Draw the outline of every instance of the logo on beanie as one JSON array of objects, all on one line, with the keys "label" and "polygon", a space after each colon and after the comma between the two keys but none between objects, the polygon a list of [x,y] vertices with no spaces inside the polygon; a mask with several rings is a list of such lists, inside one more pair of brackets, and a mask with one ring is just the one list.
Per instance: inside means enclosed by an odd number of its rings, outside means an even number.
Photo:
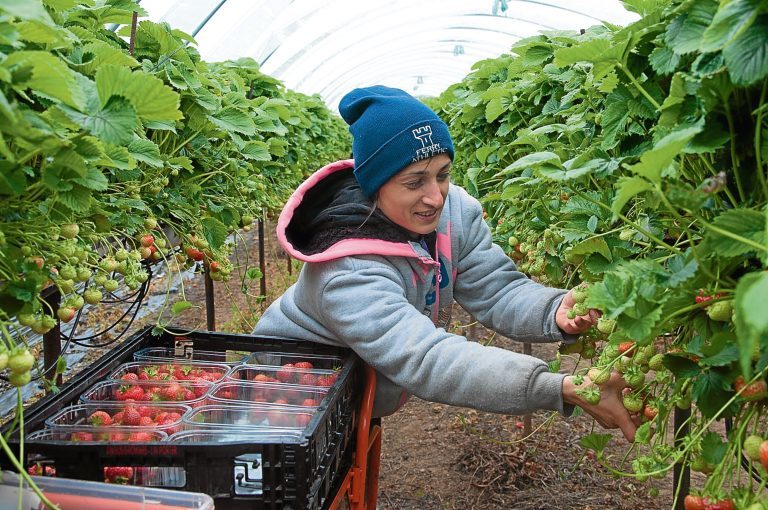
[{"label": "logo on beanie", "polygon": [[441,147],[440,143],[433,143],[432,138],[432,127],[429,125],[423,125],[412,130],[413,137],[421,142],[421,148],[416,151],[412,160],[414,162],[429,158],[438,154],[446,152],[448,150]]}]

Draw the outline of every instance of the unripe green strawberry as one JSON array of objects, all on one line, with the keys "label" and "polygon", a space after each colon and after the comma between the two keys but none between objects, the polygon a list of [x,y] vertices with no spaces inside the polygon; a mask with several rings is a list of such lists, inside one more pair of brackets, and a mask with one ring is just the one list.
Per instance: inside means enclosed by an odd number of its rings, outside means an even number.
[{"label": "unripe green strawberry", "polygon": [[119,262],[120,262],[124,261],[128,259],[129,255],[128,251],[123,248],[121,248],[115,252],[114,259]]},{"label": "unripe green strawberry", "polygon": [[81,282],[85,282],[90,278],[92,274],[91,270],[90,270],[86,268],[80,268],[77,272],[77,274],[76,281]]},{"label": "unripe green strawberry", "polygon": [[67,224],[61,225],[59,233],[64,239],[72,239],[76,237],[79,233],[79,226],[73,223],[71,224]]},{"label": "unripe green strawberry", "polygon": [[583,397],[587,403],[591,405],[596,405],[600,403],[601,397],[601,393],[599,388],[595,386],[591,386],[586,388],[577,390],[576,393]]},{"label": "unripe green strawberry", "polygon": [[707,474],[711,473],[714,469],[715,465],[708,463],[704,457],[700,455],[693,459],[690,464],[690,469],[693,471],[699,472]]},{"label": "unripe green strawberry", "polygon": [[[582,287],[577,287],[573,289],[572,294],[575,303],[583,303],[586,301],[587,295],[586,289]],[[579,314],[582,315],[584,314]]]},{"label": "unripe green strawberry", "polygon": [[19,373],[28,372],[33,367],[35,360],[33,356],[29,350],[25,348],[16,348],[9,353],[8,367],[12,372]]},{"label": "unripe green strawberry", "polygon": [[88,289],[83,293],[83,297],[86,303],[93,305],[100,303],[102,299],[103,295],[99,290],[95,289]]},{"label": "unripe green strawberry", "polygon": [[77,278],[77,269],[70,265],[65,265],[59,269],[59,275],[62,279],[73,280]]},{"label": "unripe green strawberry", "polygon": [[157,220],[154,218],[150,217],[145,219],[143,223],[144,227],[148,230],[152,230],[156,228],[157,226]]},{"label": "unripe green strawberry", "polygon": [[21,387],[27,385],[31,380],[31,374],[29,370],[25,372],[11,372],[8,378],[9,383],[15,387]]},{"label": "unripe green strawberry", "polygon": [[518,238],[514,236],[510,236],[508,240],[508,243],[510,247],[515,248],[519,243],[519,242]]},{"label": "unripe green strawberry", "polygon": [[632,229],[623,229],[619,234],[619,236],[620,240],[624,241],[628,241],[632,239],[635,235],[635,231]]},{"label": "unripe green strawberry", "polygon": [[643,407],[643,402],[641,398],[635,394],[631,393],[627,393],[622,397],[622,401],[624,406],[628,411],[632,413],[636,413],[641,411]]},{"label": "unripe green strawberry", "polygon": [[76,315],[76,311],[73,307],[65,306],[61,306],[57,311],[57,315],[60,321],[67,323],[71,321]]},{"label": "unripe green strawberry", "polygon": [[35,321],[35,316],[32,314],[26,313],[22,313],[18,315],[17,314],[17,319],[20,325],[25,326],[31,326]]},{"label": "unripe green strawberry", "polygon": [[596,367],[589,368],[588,375],[589,379],[594,383],[599,385],[603,384],[609,380],[610,376],[610,370]]},{"label": "unripe green strawberry", "polygon": [[119,287],[119,283],[115,280],[113,279],[109,279],[105,282],[104,287],[108,292],[114,292]]},{"label": "unripe green strawberry", "polygon": [[244,226],[248,226],[252,224],[254,220],[252,215],[244,215],[241,217],[241,221],[243,225]]},{"label": "unripe green strawberry", "polygon": [[760,461],[760,446],[764,440],[763,438],[757,435],[750,435],[745,438],[743,445],[743,450],[746,456],[750,459],[754,461]]},{"label": "unripe green strawberry", "polygon": [[73,280],[69,279],[59,279],[56,283],[62,293],[67,294],[74,292],[74,286],[75,284]]},{"label": "unripe green strawberry", "polygon": [[634,389],[638,389],[644,384],[645,380],[645,376],[638,368],[634,367],[629,367],[622,376],[629,387]]},{"label": "unripe green strawberry", "polygon": [[596,344],[593,342],[584,342],[584,346],[581,353],[582,358],[591,359],[595,357],[597,351],[596,348]]},{"label": "unripe green strawberry", "polygon": [[108,278],[106,274],[100,273],[101,274],[97,274],[94,278],[94,283],[97,285],[102,286],[107,282]]},{"label": "unripe green strawberry", "polygon": [[573,320],[577,316],[576,311],[572,308],[573,309],[569,309],[566,313],[566,317],[570,320]]},{"label": "unripe green strawberry", "polygon": [[616,325],[615,320],[605,317],[600,317],[598,320],[597,327],[598,331],[604,334],[608,334],[612,333]]},{"label": "unripe green strawberry", "polygon": [[581,303],[577,303],[573,306],[573,310],[576,315],[579,316],[584,316],[588,314],[589,310],[589,309],[583,302]]},{"label": "unripe green strawberry", "polygon": [[658,354],[654,354],[648,361],[648,367],[652,370],[656,370],[656,371],[664,369],[664,355],[660,353]]},{"label": "unripe green strawberry", "polygon": [[715,321],[728,322],[731,320],[733,309],[731,300],[724,301],[718,301],[707,307],[707,314],[709,318]]}]

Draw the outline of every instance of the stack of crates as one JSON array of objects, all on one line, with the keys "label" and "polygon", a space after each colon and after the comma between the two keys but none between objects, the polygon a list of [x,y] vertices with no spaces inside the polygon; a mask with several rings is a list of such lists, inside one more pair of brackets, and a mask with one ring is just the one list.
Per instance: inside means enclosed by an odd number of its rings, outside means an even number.
[{"label": "stack of crates", "polygon": [[[151,328],[145,328],[62,386],[60,393],[46,396],[25,410],[25,462],[38,473],[67,478],[201,492],[213,497],[216,509],[320,509],[329,502],[351,462],[357,416],[363,383],[362,363],[350,350],[279,338],[200,331],[178,336],[166,332],[153,336]],[[18,429],[11,434],[11,443],[18,446],[20,438]],[[0,464],[10,468],[8,459],[0,455]]]}]

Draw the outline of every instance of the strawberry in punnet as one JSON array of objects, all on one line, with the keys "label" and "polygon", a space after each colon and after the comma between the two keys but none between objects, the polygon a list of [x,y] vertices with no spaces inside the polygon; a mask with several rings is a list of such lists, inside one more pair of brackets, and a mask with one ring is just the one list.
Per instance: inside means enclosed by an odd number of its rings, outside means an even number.
[{"label": "strawberry in punnet", "polygon": [[178,384],[171,384],[161,389],[160,395],[163,400],[172,401],[184,400],[185,388]]},{"label": "strawberry in punnet", "polygon": [[313,369],[314,367],[312,363],[304,361],[305,362],[298,362],[294,364],[294,367],[300,369]]},{"label": "strawberry in punnet", "polygon": [[131,400],[136,401],[140,401],[144,400],[144,390],[141,386],[135,385],[130,385],[122,394],[122,399],[118,395],[118,399],[127,401]]},{"label": "strawberry in punnet", "polygon": [[155,425],[154,421],[151,417],[147,416],[141,416],[139,424],[139,426],[146,426],[146,427]]},{"label": "strawberry in punnet", "polygon": [[141,425],[141,421],[142,417],[137,408],[133,406],[125,406],[123,413],[122,424],[128,426],[137,426]]},{"label": "strawberry in punnet", "polygon": [[100,426],[108,426],[113,424],[113,419],[107,412],[99,410],[93,413],[88,417],[88,421],[91,425],[99,427]]},{"label": "strawberry in punnet", "polygon": [[134,432],[128,435],[127,440],[131,442],[151,442],[154,438],[147,432]]},{"label": "strawberry in punnet", "polygon": [[70,441],[77,442],[92,442],[94,439],[92,432],[73,432],[70,436]]},{"label": "strawberry in punnet", "polygon": [[112,424],[115,425],[122,425],[123,416],[124,412],[123,411],[119,411],[113,415],[112,418]]},{"label": "strawberry in punnet", "polygon": [[317,380],[317,386],[328,387],[332,386],[338,377],[338,374],[331,374],[327,375],[320,376]]},{"label": "strawberry in punnet", "polygon": [[744,399],[750,401],[757,401],[765,399],[768,395],[768,385],[765,380],[758,380],[747,383],[742,375],[736,377],[734,384],[734,390]]},{"label": "strawberry in punnet", "polygon": [[319,401],[310,398],[308,399],[304,399],[301,405],[305,407],[315,407],[319,406]]},{"label": "strawberry in punnet", "polygon": [[315,386],[317,383],[317,378],[315,375],[311,374],[302,374],[299,379],[298,384],[308,386]]},{"label": "strawberry in punnet", "polygon": [[127,381],[135,381],[139,380],[139,375],[135,373],[131,372],[130,372],[123,374],[120,378],[120,380]]},{"label": "strawberry in punnet", "polygon": [[105,477],[105,482],[110,483],[126,484],[133,479],[134,473],[134,469],[131,467],[114,466],[116,467],[106,467],[104,471]]},{"label": "strawberry in punnet", "polygon": [[281,370],[276,373],[276,377],[280,382],[287,383],[293,383],[297,374],[295,370],[293,364],[288,363],[283,365]]}]

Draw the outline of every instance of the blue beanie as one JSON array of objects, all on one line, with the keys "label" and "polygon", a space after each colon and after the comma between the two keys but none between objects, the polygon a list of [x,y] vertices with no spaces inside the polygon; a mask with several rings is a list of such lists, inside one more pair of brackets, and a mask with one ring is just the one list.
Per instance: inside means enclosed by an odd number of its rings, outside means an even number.
[{"label": "blue beanie", "polygon": [[370,87],[353,89],[340,100],[339,110],[342,117],[347,123],[353,138],[353,156],[355,160],[354,174],[365,195],[371,197],[394,175],[412,163],[444,153],[454,159],[454,149],[447,125],[430,109],[420,101],[402,90],[379,85]]}]

